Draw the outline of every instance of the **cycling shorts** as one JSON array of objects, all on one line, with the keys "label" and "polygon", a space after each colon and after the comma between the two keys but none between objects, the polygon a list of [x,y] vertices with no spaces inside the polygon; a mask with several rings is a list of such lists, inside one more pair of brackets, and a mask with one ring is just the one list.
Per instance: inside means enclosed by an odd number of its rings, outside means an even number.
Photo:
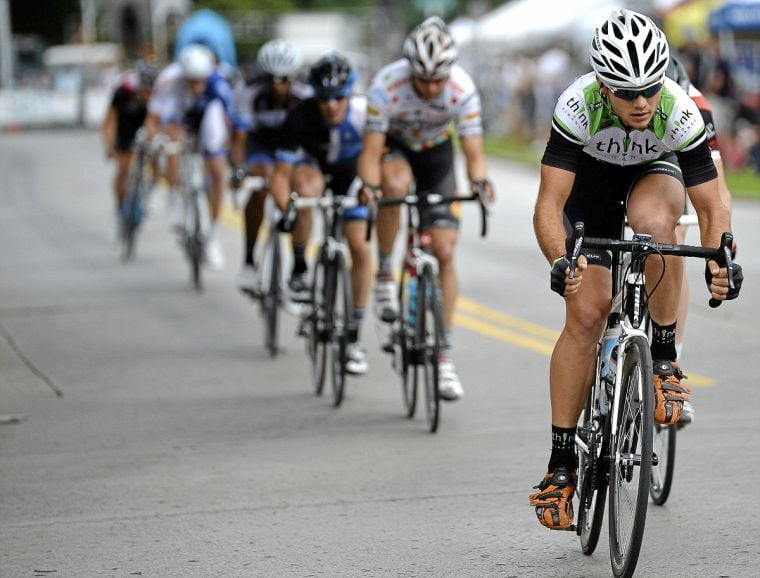
[{"label": "cycling shorts", "polygon": [[[453,146],[450,140],[432,148],[422,151],[413,151],[394,139],[387,137],[387,150],[384,154],[383,160],[401,158],[409,164],[416,183],[416,189],[418,193],[435,193],[447,198],[455,196],[456,192],[456,182],[454,170],[454,163]],[[460,207],[457,203],[431,206],[420,205],[420,230],[425,231],[435,228],[443,228],[455,230],[459,228]]]},{"label": "cycling shorts", "polygon": [[[597,160],[586,154],[582,155],[576,174],[573,187],[564,209],[565,224],[569,236],[574,222],[583,221],[585,226],[585,235],[591,237],[622,238],[627,201],[631,192],[639,180],[648,174],[665,174],[678,180],[684,188],[684,199],[686,195],[682,173],[674,153],[669,153],[659,159],[641,165],[623,166],[615,165]],[[610,261],[608,257],[600,258],[596,251],[590,250],[589,264],[599,264],[609,267]]]}]

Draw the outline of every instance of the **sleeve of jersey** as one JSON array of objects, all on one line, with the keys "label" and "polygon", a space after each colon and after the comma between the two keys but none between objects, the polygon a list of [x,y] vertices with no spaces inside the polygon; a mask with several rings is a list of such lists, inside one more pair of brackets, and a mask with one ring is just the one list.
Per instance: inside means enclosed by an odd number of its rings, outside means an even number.
[{"label": "sleeve of jersey", "polygon": [[387,133],[389,126],[389,109],[391,101],[391,97],[380,82],[376,80],[370,87],[368,92],[367,99],[366,120],[364,130],[368,132]]},{"label": "sleeve of jersey", "polygon": [[717,178],[717,172],[707,141],[703,138],[698,145],[687,150],[677,151],[676,154],[683,176],[686,187],[695,186]]},{"label": "sleeve of jersey", "polygon": [[481,104],[480,98],[478,93],[475,89],[471,94],[464,99],[460,107],[457,122],[457,130],[460,138],[479,136],[483,134]]},{"label": "sleeve of jersey", "polygon": [[568,139],[553,126],[552,127],[549,139],[541,163],[545,165],[566,170],[575,173],[577,170],[583,151],[583,145]]},{"label": "sleeve of jersey", "polygon": [[126,99],[126,90],[122,87],[120,87],[114,92],[111,103],[111,106],[118,109],[123,104]]}]

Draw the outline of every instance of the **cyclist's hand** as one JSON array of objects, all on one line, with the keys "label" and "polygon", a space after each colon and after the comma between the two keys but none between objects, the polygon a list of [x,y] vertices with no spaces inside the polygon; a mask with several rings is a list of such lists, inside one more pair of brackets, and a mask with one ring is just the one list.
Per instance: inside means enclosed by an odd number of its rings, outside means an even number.
[{"label": "cyclist's hand", "polygon": [[241,185],[243,180],[247,174],[245,168],[239,167],[233,170],[230,180],[230,187],[234,190],[239,189]]},{"label": "cyclist's hand", "polygon": [[587,261],[585,255],[579,255],[573,279],[569,277],[570,271],[570,260],[566,256],[556,259],[553,263],[550,275],[551,289],[560,295],[566,297],[577,292],[580,287],[582,280],[582,273],[587,267]]},{"label": "cyclist's hand", "polygon": [[369,205],[373,203],[378,199],[382,198],[382,191],[379,185],[371,185],[363,182],[361,188],[359,192],[359,202],[363,205]]},{"label": "cyclist's hand", "polygon": [[485,178],[472,181],[470,187],[473,194],[481,193],[485,196],[482,198],[490,204],[494,203],[496,199],[493,183],[488,179]]},{"label": "cyclist's hand", "polygon": [[705,272],[705,278],[707,286],[712,298],[720,301],[737,299],[743,282],[743,274],[742,267],[737,263],[733,261],[733,273],[734,289],[730,289],[729,285],[728,272],[726,267],[720,267],[716,261],[712,260],[707,262]]}]

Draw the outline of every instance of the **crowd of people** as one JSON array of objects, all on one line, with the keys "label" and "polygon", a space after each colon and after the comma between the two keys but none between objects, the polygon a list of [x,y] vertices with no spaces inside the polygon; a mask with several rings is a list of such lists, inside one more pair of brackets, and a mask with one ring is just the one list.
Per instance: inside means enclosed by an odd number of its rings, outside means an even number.
[{"label": "crowd of people", "polygon": [[[470,187],[495,200],[483,148],[483,116],[478,88],[459,63],[457,46],[443,21],[434,16],[417,25],[404,40],[403,56],[378,70],[363,96],[355,93],[356,73],[346,56],[331,51],[306,68],[295,46],[277,38],[262,45],[252,78],[231,78],[218,70],[218,55],[201,42],[190,42],[164,71],[135,71],[116,92],[102,132],[107,152],[119,161],[114,190],[117,211],[123,195],[123,171],[128,167],[131,141],[141,125],[151,138],[161,134],[175,141],[192,132],[199,135],[206,163],[211,220],[205,261],[214,269],[225,263],[216,225],[224,187],[238,188],[247,174],[266,177],[271,186],[251,196],[245,207],[245,230],[238,286],[245,292],[256,292],[261,280],[254,252],[268,195],[285,214],[292,190],[305,197],[321,196],[328,182],[333,194],[358,197],[359,205],[345,214],[345,234],[352,260],[353,306],[347,368],[354,375],[368,372],[366,349],[361,345],[361,329],[374,284],[375,315],[385,323],[399,315],[391,254],[401,219],[397,208],[378,209],[376,271],[366,233],[367,207],[381,197],[403,197],[415,182],[418,190],[456,197],[453,136],[459,139]],[[566,244],[569,222],[584,221],[589,236],[619,237],[625,216],[635,229],[661,242],[676,243],[676,225],[688,195],[700,219],[702,244],[717,248],[723,231],[730,231],[730,197],[725,191],[707,107],[688,77],[688,58],[681,63],[670,51],[664,35],[648,17],[628,10],[613,13],[596,31],[590,49],[591,72],[568,79],[569,61],[560,51],[544,54],[534,68],[519,60],[505,69],[521,119],[529,122],[530,138],[545,143],[534,221],[537,240],[549,270],[549,286],[565,300],[565,324],[552,356],[549,380],[552,406],[551,447],[547,472],[529,499],[542,525],[556,530],[571,526],[576,473],[575,428],[591,379],[597,344],[610,310],[610,261],[607,253],[583,252],[573,271]],[[691,390],[683,383],[676,342],[679,301],[683,284],[683,265],[677,257],[646,262],[646,275],[651,311],[656,423],[677,424],[688,411]],[[452,402],[465,392],[454,365],[450,335],[457,292],[456,250],[459,220],[457,206],[423,207],[420,225],[437,260],[445,329],[439,360],[441,398]],[[290,300],[308,300],[309,270],[305,248],[313,226],[311,212],[301,211],[294,221],[272,223],[292,235],[293,266],[288,285]],[[716,300],[736,299],[742,283],[742,268],[734,262],[734,287],[729,287],[726,263],[708,261],[705,272],[708,292]],[[182,195],[175,167],[170,163],[166,172],[172,202],[179,202]],[[538,74],[546,81],[539,89],[529,80]]]}]

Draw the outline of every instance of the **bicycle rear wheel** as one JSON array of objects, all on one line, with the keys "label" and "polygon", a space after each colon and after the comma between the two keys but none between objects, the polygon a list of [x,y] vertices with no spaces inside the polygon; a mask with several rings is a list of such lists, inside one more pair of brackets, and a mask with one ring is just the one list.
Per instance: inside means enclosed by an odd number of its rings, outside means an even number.
[{"label": "bicycle rear wheel", "polygon": [[657,457],[657,464],[652,465],[651,475],[650,494],[654,503],[662,506],[668,499],[673,480],[676,452],[676,439],[677,425],[669,425],[654,424],[654,453]]},{"label": "bicycle rear wheel", "polygon": [[311,373],[313,386],[317,395],[322,395],[326,373],[328,340],[329,334],[326,324],[326,307],[325,303],[327,286],[326,271],[326,256],[323,248],[315,265],[313,280],[311,288],[310,309],[305,321],[307,344],[307,351],[311,364]]},{"label": "bicycle rear wheel", "polygon": [[187,254],[190,261],[191,269],[191,277],[194,289],[199,292],[203,290],[201,270],[202,266],[204,246],[202,226],[202,220],[200,206],[200,192],[193,189],[188,200],[186,229],[185,231],[186,237],[185,241]]},{"label": "bicycle rear wheel", "polygon": [[282,288],[282,267],[281,244],[277,230],[270,230],[268,253],[269,263],[268,268],[269,276],[266,291],[261,299],[262,309],[265,320],[265,346],[271,358],[279,353],[278,340],[278,322],[279,310]]},{"label": "bicycle rear wheel", "polygon": [[600,416],[596,415],[593,409],[597,400],[593,389],[589,395],[580,418],[577,434],[586,445],[585,449],[577,443],[578,467],[577,494],[579,499],[579,503],[576,529],[580,539],[582,551],[586,555],[590,555],[595,551],[601,531],[605,508],[605,502],[607,490],[607,482],[605,477],[602,473],[602,456],[603,430],[604,426]]},{"label": "bicycle rear wheel", "polygon": [[418,281],[418,294],[416,347],[422,356],[422,364],[417,366],[417,376],[421,375],[424,382],[426,413],[428,427],[431,433],[436,433],[439,424],[440,414],[439,376],[439,356],[443,336],[441,332],[443,322],[440,302],[438,298],[435,275],[430,267],[425,267]]},{"label": "bicycle rear wheel", "polygon": [[610,451],[609,518],[610,559],[614,575],[628,577],[633,575],[639,556],[645,525],[651,476],[653,429],[653,373],[648,341],[643,337],[632,337],[625,353],[619,394],[620,398],[617,420],[617,433],[613,436]]},{"label": "bicycle rear wheel", "polygon": [[410,275],[405,270],[400,277],[398,299],[400,315],[393,323],[394,361],[401,378],[402,396],[406,417],[413,418],[416,412],[417,394],[417,387],[416,372],[412,364],[411,354],[413,343],[414,328],[410,324],[409,301],[410,297],[404,291]]},{"label": "bicycle rear wheel", "polygon": [[333,406],[338,407],[343,401],[345,390],[347,351],[349,335],[349,328],[352,310],[352,300],[350,280],[346,262],[342,253],[336,252],[332,267],[332,274],[335,278],[332,309],[332,320],[331,324],[332,330],[330,342],[331,354],[331,377],[333,393]]}]

